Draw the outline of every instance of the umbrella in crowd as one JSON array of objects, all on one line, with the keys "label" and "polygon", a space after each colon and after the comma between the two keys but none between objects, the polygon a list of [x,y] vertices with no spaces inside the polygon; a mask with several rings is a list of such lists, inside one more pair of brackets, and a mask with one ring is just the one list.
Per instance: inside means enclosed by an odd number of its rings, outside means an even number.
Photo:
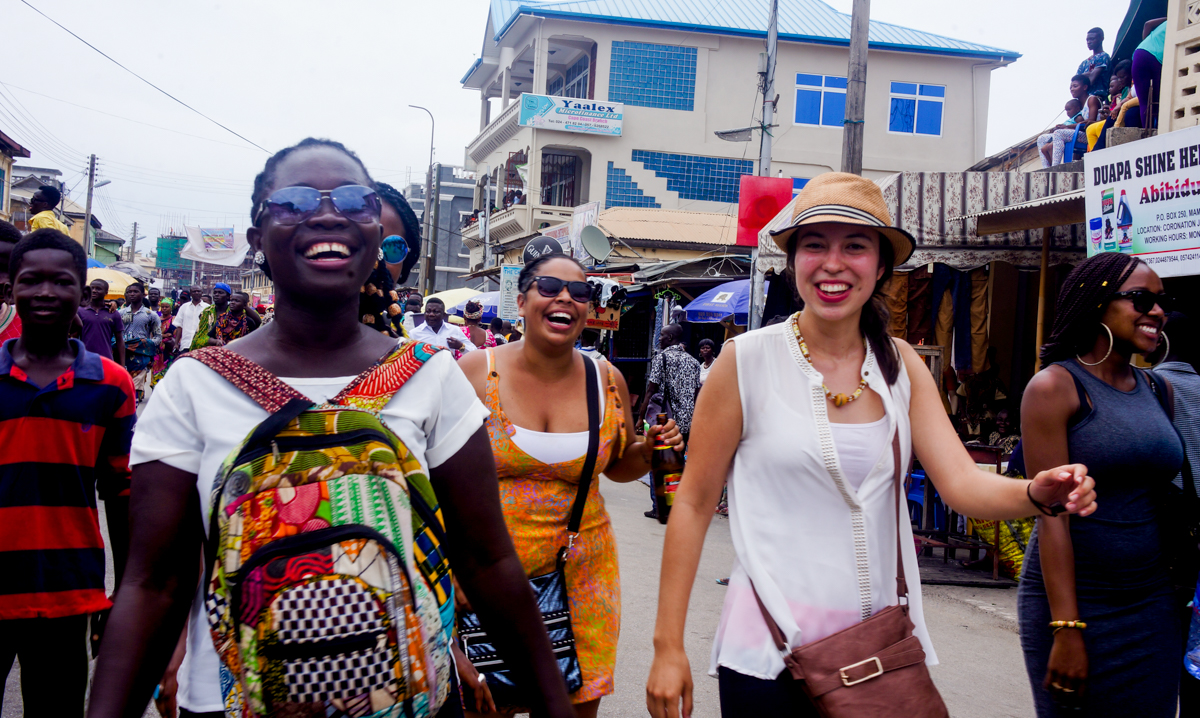
[{"label": "umbrella in crowd", "polygon": [[106,265],[94,258],[87,258],[87,268],[104,268]]},{"label": "umbrella in crowd", "polygon": [[89,284],[97,278],[108,282],[108,293],[105,298],[114,299],[124,297],[125,289],[136,280],[128,274],[105,267],[99,268],[89,268],[87,272],[87,280]]},{"label": "umbrella in crowd", "polygon": [[453,308],[453,313],[460,316],[465,316],[465,308],[468,301],[475,301],[480,302],[483,306],[482,324],[487,324],[497,316],[499,309],[500,293],[498,290],[489,292],[480,293],[475,296],[461,302]]},{"label": "umbrella in crowd", "polygon": [[126,261],[118,261],[106,266],[108,269],[117,271],[139,280],[148,285],[152,280],[150,273],[144,268],[139,266],[134,263]]},{"label": "umbrella in crowd", "polygon": [[700,323],[716,323],[733,314],[735,324],[742,326],[747,325],[750,299],[750,279],[743,279],[724,283],[712,288],[696,298],[685,307],[686,321]]},{"label": "umbrella in crowd", "polygon": [[441,300],[447,308],[449,312],[460,303],[478,295],[482,293],[478,289],[466,288],[459,288],[444,291],[430,295],[423,300],[427,303],[431,299],[436,298]]}]

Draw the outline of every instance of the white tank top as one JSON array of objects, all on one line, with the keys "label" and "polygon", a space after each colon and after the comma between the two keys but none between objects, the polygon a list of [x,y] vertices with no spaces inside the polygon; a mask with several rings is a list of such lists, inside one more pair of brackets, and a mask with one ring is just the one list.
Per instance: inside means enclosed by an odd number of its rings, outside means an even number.
[{"label": "white tank top", "polygon": [[867,471],[857,488],[848,479],[829,417],[820,374],[801,355],[789,321],[734,337],[743,420],[742,435],[728,475],[729,516],[736,556],[713,649],[710,673],[715,676],[718,665],[761,679],[775,679],[785,668],[756,603],[749,579],[792,647],[807,644],[842,630],[897,602],[895,575],[898,520],[912,619],[930,665],[937,662],[923,619],[920,583],[906,509],[897,509],[892,487],[893,461],[890,447],[892,432],[899,432],[902,465],[907,466],[912,451],[908,412],[912,386],[903,367],[894,385],[888,387],[869,349],[861,375],[884,402],[886,430],[872,454]]},{"label": "white tank top", "polygon": [[879,461],[882,451],[890,446],[890,422],[886,416],[877,421],[864,424],[847,424],[831,423],[832,436],[844,477],[857,492],[875,464]]}]

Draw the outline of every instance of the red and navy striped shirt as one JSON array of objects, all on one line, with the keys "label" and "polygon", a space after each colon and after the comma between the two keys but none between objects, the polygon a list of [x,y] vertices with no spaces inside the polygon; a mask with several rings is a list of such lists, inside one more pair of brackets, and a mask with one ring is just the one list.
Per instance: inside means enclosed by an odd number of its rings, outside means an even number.
[{"label": "red and navy striped shirt", "polygon": [[91,613],[110,606],[105,591],[105,558],[97,511],[97,499],[128,495],[130,486],[129,449],[136,418],[136,400],[130,375],[120,365],[86,350],[79,340],[71,340],[77,355],[71,367],[47,387],[37,387],[13,361],[11,352],[15,339],[0,346],[0,619],[51,618]]}]

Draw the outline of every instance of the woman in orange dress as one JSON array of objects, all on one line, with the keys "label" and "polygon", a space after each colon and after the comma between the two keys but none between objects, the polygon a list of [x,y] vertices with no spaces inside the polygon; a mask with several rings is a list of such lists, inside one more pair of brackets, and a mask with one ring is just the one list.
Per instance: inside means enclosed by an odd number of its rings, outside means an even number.
[{"label": "woman in orange dress", "polygon": [[[526,573],[532,577],[554,571],[558,549],[568,544],[567,525],[589,444],[584,361],[592,361],[573,348],[585,325],[592,294],[581,265],[563,255],[551,255],[527,264],[518,279],[518,304],[526,329],[523,340],[467,355],[458,363],[492,414],[486,422],[500,478],[501,501],[506,523]],[[596,470],[585,505],[579,537],[573,541],[565,567],[573,631],[584,683],[572,696],[579,718],[596,716],[601,697],[614,691],[613,677],[620,622],[620,597],[616,543],[597,480],[601,472],[616,483],[633,481],[649,472],[653,440],[661,429],[653,427],[645,438],[634,435],[627,386],[620,372],[609,363],[598,364],[603,403]],[[673,422],[667,422],[663,438],[674,447],[682,442]]]}]

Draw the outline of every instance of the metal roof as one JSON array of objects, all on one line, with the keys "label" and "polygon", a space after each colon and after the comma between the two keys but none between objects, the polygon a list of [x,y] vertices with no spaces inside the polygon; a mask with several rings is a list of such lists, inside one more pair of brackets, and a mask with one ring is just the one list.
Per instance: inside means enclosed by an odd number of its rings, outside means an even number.
[{"label": "metal roof", "polygon": [[[769,0],[491,0],[491,21],[495,31],[494,39],[498,41],[522,14],[616,24],[620,24],[765,38]],[[779,10],[779,39],[785,40],[840,45],[849,45],[851,17],[818,0],[781,0]],[[986,57],[1001,61],[1013,61],[1020,57],[1019,53],[994,47],[964,41],[872,20],[870,24],[870,47],[925,53]]]},{"label": "metal roof", "polygon": [[598,215],[597,224],[608,236],[628,240],[641,240],[696,244],[735,245],[737,232],[737,216],[728,214],[647,208],[615,207],[604,210]]},{"label": "metal roof", "polygon": [[966,220],[977,217],[976,235],[987,235],[1075,224],[1085,222],[1085,189],[1079,189],[996,209],[953,217],[952,220]]}]

